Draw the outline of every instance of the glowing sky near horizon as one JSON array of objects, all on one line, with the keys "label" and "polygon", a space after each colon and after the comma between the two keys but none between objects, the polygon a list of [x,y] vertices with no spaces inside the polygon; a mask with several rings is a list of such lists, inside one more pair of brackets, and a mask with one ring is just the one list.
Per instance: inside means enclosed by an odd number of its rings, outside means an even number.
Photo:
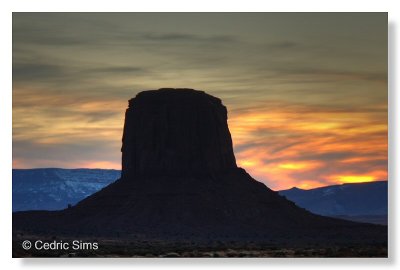
[{"label": "glowing sky near horizon", "polygon": [[387,13],[381,13],[190,13],[142,13],[13,13],[13,168],[55,167],[72,168],[109,168],[120,169],[122,128],[127,101],[141,91],[166,87],[184,87],[198,89],[220,98],[228,109],[228,121],[238,165],[246,169],[253,177],[275,190],[293,187],[308,188],[344,183],[367,182],[387,179]]}]

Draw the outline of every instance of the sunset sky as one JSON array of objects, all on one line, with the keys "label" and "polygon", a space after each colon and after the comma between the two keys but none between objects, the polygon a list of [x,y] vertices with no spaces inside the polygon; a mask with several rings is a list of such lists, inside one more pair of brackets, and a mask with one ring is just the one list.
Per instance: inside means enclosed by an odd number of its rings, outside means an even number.
[{"label": "sunset sky", "polygon": [[198,89],[220,98],[228,110],[228,121],[238,165],[244,168],[255,178],[274,190],[285,189],[295,186],[306,189],[333,184],[387,180],[387,13],[121,13],[13,13],[13,168],[59,167],[66,168],[121,168],[121,141],[125,110],[129,99],[141,91],[166,87],[182,87]]}]

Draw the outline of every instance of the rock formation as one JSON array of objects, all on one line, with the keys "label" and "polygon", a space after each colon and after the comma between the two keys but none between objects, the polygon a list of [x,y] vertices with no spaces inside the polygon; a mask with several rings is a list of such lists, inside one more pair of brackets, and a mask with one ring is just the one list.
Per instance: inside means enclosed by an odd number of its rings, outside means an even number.
[{"label": "rock formation", "polygon": [[123,177],[145,175],[174,176],[210,174],[236,168],[236,164],[232,146],[232,142],[227,123],[227,111],[220,100],[201,91],[186,89],[162,89],[142,92],[129,101],[129,107],[126,112],[122,150],[122,171]]},{"label": "rock formation", "polygon": [[127,238],[140,236],[148,238],[167,239],[191,239],[200,241],[210,239],[265,241],[274,239],[298,241],[304,239],[321,243],[332,241],[357,242],[386,241],[387,227],[357,223],[319,216],[302,209],[254,179],[242,169],[237,167],[232,148],[232,142],[227,123],[227,112],[220,100],[203,92],[189,89],[162,89],[142,92],[129,101],[129,107],[126,112],[122,150],[122,178],[67,210],[52,212],[25,212],[15,213],[13,217],[13,229],[18,230],[49,234],[114,236]]}]

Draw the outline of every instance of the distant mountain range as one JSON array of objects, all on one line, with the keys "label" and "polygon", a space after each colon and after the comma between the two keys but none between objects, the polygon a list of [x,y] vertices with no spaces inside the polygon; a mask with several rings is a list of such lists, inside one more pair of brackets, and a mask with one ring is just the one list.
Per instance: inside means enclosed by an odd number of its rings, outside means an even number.
[{"label": "distant mountain range", "polygon": [[382,224],[387,224],[388,202],[388,185],[387,181],[376,181],[378,182],[358,183],[336,185],[306,190],[295,188],[279,191],[279,193],[297,204],[297,205],[317,214],[363,222]]},{"label": "distant mountain range", "polygon": [[69,169],[47,168],[41,169],[12,169],[13,182],[12,189],[12,206],[13,212],[17,211],[32,210],[58,210],[67,208],[68,204],[73,205],[90,195],[94,193],[118,179],[121,172],[117,170],[91,169]]},{"label": "distant mountain range", "polygon": [[[29,210],[60,210],[76,203],[120,178],[121,171],[117,170],[91,169],[72,169],[45,168],[41,169],[13,169],[12,208],[13,212]],[[294,202],[299,206],[317,214],[364,222],[383,224],[387,224],[388,200],[388,191],[387,180],[378,182],[336,185],[307,190],[296,188],[279,191],[279,194]]]}]

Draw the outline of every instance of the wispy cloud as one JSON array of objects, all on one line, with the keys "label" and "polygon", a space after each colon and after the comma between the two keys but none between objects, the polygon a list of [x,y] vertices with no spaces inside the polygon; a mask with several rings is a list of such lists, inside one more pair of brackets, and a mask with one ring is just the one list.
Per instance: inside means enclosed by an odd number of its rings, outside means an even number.
[{"label": "wispy cloud", "polygon": [[146,71],[144,68],[132,66],[111,66],[107,67],[95,68],[86,70],[86,72],[97,73],[112,73],[123,74],[127,73],[129,74],[138,73],[142,73]]},{"label": "wispy cloud", "polygon": [[267,46],[270,49],[280,49],[284,50],[293,49],[300,46],[301,45],[297,43],[292,41],[280,41],[282,42],[268,43]]},{"label": "wispy cloud", "polygon": [[238,163],[273,188],[280,189],[290,186],[298,186],[306,188],[338,183],[346,176],[359,177],[367,176],[374,180],[383,180],[387,178],[387,127],[385,123],[387,114],[384,110],[377,114],[375,110],[370,111],[366,110],[344,109],[330,110],[323,107],[307,106],[297,104],[280,106],[276,103],[262,108],[252,109],[247,112],[241,112],[231,116],[229,122],[238,159]]},{"label": "wispy cloud", "polygon": [[189,34],[174,32],[176,33],[170,32],[172,33],[161,33],[163,34],[155,33],[144,33],[139,36],[146,40],[161,42],[165,41],[168,42],[202,42],[212,43],[227,42],[231,43],[237,41],[235,37],[227,35],[210,35],[206,36],[202,35]]},{"label": "wispy cloud", "polygon": [[238,163],[245,168],[257,179],[276,189],[294,186],[312,187],[358,179],[385,179],[387,168],[387,43],[386,37],[387,17],[376,14],[249,14],[221,14],[61,13],[13,13],[13,158],[15,167],[84,167],[89,166],[118,167],[124,114],[128,100],[142,90],[166,87],[185,87],[201,89],[220,98],[227,107],[230,127]]},{"label": "wispy cloud", "polygon": [[17,82],[26,81],[49,80],[56,78],[65,78],[66,74],[65,68],[61,66],[53,64],[37,63],[28,62],[26,63],[13,63],[13,80]]}]

